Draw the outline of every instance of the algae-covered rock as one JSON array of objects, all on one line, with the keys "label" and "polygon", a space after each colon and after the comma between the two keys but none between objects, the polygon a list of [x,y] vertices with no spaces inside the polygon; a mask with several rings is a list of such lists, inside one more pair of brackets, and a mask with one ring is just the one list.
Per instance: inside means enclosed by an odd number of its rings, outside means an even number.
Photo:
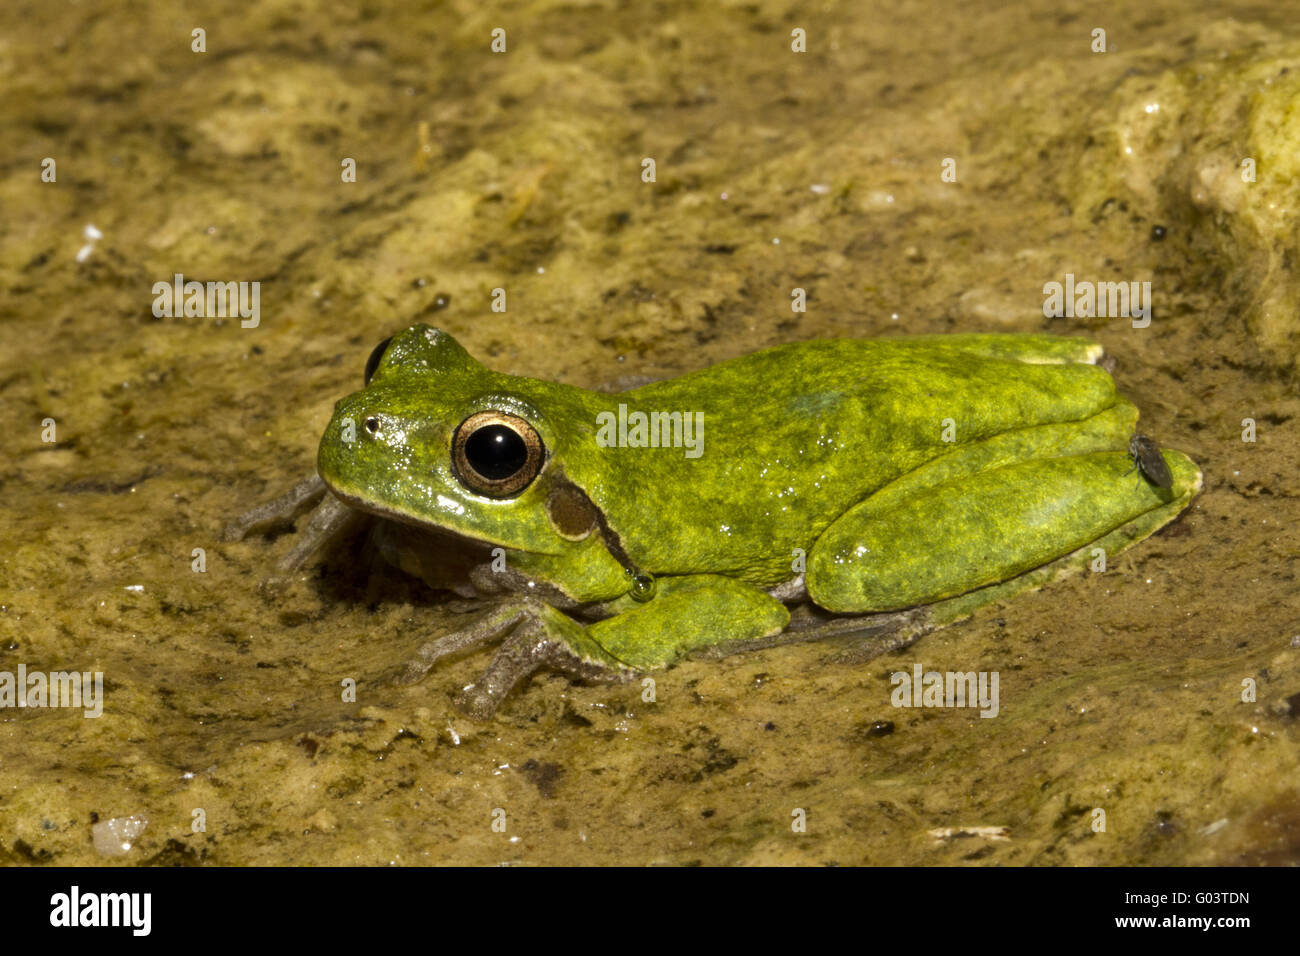
[{"label": "algae-covered rock", "polygon": [[1080,165],[1067,188],[1077,217],[1093,219],[1108,201],[1127,201],[1146,217],[1181,229],[1194,251],[1223,268],[1221,294],[1239,305],[1250,332],[1269,362],[1294,367],[1300,348],[1300,276],[1294,271],[1300,240],[1295,224],[1300,178],[1300,42],[1279,40],[1258,27],[1248,28],[1230,21],[1211,25],[1199,34],[1192,55],[1184,62],[1149,74],[1130,71],[1088,119],[1088,139]]}]

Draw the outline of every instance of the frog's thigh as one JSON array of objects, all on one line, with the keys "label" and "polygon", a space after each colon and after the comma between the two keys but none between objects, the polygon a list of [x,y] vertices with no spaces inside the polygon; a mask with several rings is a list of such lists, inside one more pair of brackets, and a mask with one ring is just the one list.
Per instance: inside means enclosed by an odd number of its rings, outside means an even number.
[{"label": "frog's thigh", "polygon": [[764,592],[746,583],[715,575],[694,575],[660,580],[656,596],[652,600],[586,627],[587,636],[609,654],[632,669],[645,670],[664,666],[690,652],[727,642],[758,640],[779,634],[789,622],[789,613],[783,604]]},{"label": "frog's thigh", "polygon": [[1152,526],[1135,528],[1134,541],[1173,518],[1200,487],[1200,472],[1192,461],[1177,451],[1163,453],[1175,478],[1172,491],[1162,491],[1144,480],[1133,482],[1132,459],[1126,452],[1114,451],[1027,460],[926,489],[922,495],[896,497],[887,508],[874,507],[870,498],[844,514],[823,533],[808,556],[807,584],[810,597],[827,610],[842,612],[884,611],[931,603],[1016,576],[1099,539],[1123,525],[1147,521]]},{"label": "frog's thigh", "polygon": [[1075,363],[1094,364],[1104,355],[1104,349],[1100,344],[1085,338],[1044,334],[952,333],[946,334],[914,337],[912,341],[986,357],[1018,361],[1030,364],[1071,364]]}]

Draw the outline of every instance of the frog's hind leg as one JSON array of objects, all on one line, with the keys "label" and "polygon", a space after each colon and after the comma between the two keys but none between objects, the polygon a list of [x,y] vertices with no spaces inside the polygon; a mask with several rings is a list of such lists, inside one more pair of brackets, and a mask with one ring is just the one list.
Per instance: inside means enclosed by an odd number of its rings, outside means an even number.
[{"label": "frog's hind leg", "polygon": [[1078,572],[1094,564],[1099,554],[1108,557],[1116,555],[1143,540],[1177,517],[1187,506],[1191,498],[1199,489],[1199,471],[1198,483],[1189,494],[1171,500],[1143,514],[1093,541],[1051,562],[999,583],[977,589],[950,599],[937,602],[928,608],[932,627],[940,627],[969,616],[979,609],[995,602],[1007,600],[1018,594],[1036,589],[1066,575]]},{"label": "frog's hind leg", "polygon": [[820,536],[808,557],[808,592],[817,605],[835,612],[889,611],[938,602],[1001,583],[1091,547],[1126,547],[1173,519],[1200,489],[1201,475],[1195,464],[1180,452],[1163,453],[1174,479],[1169,491],[1144,482],[1136,487],[1124,475],[1132,460],[1125,449],[1026,459],[935,485],[920,482],[923,493],[895,492],[877,504],[872,497],[843,515]]},{"label": "frog's hind leg", "polygon": [[1106,354],[1101,344],[1087,338],[1038,334],[964,333],[958,334],[915,336],[909,341],[931,349],[938,348],[964,352],[969,354],[1031,364],[1100,364]]},{"label": "frog's hind leg", "polygon": [[936,627],[931,607],[919,607],[897,612],[858,614],[828,614],[810,603],[792,611],[787,629],[778,634],[766,637],[723,641],[691,654],[692,658],[713,659],[797,643],[838,641],[847,647],[839,660],[861,664],[887,653],[904,650]]}]

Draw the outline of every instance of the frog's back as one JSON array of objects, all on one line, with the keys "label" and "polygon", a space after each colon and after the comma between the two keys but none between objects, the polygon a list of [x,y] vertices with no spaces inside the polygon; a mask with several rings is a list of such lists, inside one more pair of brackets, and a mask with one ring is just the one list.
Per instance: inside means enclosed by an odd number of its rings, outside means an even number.
[{"label": "frog's back", "polygon": [[610,410],[625,403],[627,413],[679,413],[702,426],[697,447],[619,447],[602,449],[601,462],[590,464],[593,496],[631,557],[658,574],[712,569],[767,584],[788,577],[792,549],[807,548],[836,516],[890,481],[954,447],[943,440],[945,420],[951,420],[959,444],[1038,422],[1080,420],[1115,401],[1110,375],[1090,364],[1101,355],[1100,347],[1086,340],[1033,335],[953,335],[862,340],[830,339],[779,346],[677,378],[608,397]]},{"label": "frog's back", "polygon": [[821,339],[779,345],[671,379],[647,385],[624,394],[657,401],[682,393],[693,393],[708,389],[733,392],[739,397],[753,397],[753,382],[760,379],[776,390],[804,389],[815,382],[833,389],[853,391],[856,386],[869,386],[870,379],[883,377],[882,363],[904,366],[946,355],[954,368],[996,367],[1001,362],[1038,365],[1093,364],[1104,354],[1101,345],[1085,338],[1029,334],[965,334],[890,337],[873,339]]}]

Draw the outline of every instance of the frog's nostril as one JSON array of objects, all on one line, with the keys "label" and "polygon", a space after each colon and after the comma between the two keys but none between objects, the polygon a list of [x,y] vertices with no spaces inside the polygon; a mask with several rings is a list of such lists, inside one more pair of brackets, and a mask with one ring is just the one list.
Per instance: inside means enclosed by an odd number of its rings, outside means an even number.
[{"label": "frog's nostril", "polygon": [[376,417],[372,416],[365,419],[364,426],[371,435],[376,434],[379,428],[379,421]]}]

